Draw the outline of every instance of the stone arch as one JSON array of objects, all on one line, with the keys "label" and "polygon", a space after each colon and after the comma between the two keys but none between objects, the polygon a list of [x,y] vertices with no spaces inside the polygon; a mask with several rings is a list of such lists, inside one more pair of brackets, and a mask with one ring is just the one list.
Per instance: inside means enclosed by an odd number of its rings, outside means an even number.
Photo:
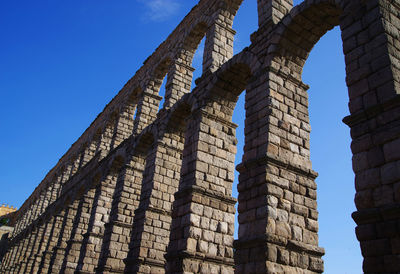
[{"label": "stone arch", "polygon": [[[217,272],[233,271],[233,248],[234,218],[236,199],[232,197],[232,189],[234,177],[234,162],[236,151],[235,124],[231,123],[232,116],[238,97],[246,88],[251,81],[253,71],[257,70],[260,65],[253,54],[249,52],[244,52],[234,57],[220,68],[207,82],[206,89],[196,102],[188,120],[182,164],[181,176],[178,191],[175,195],[174,208],[172,216],[171,237],[168,248],[166,272],[190,272],[197,273],[204,269],[213,269]],[[203,256],[209,259],[202,260]]]},{"label": "stone arch", "polygon": [[[97,265],[102,249],[102,241],[105,231],[105,227],[109,220],[113,195],[116,190],[116,184],[119,173],[125,161],[122,154],[119,153],[110,159],[106,159],[103,163],[103,167],[93,179],[93,183],[85,187],[85,181],[81,182],[81,187],[85,194],[81,197],[75,197],[74,202],[71,208],[73,212],[68,225],[69,231],[68,239],[63,256],[63,261],[56,266],[63,271],[67,271],[89,269],[92,273]],[[94,256],[90,262],[83,259],[89,252]]]},{"label": "stone arch", "polygon": [[74,176],[77,171],[78,173],[78,171],[80,167],[81,156],[79,152],[75,152],[74,155],[71,156],[71,160],[70,161],[72,164],[70,173],[69,178],[69,179]]},{"label": "stone arch", "polygon": [[149,231],[145,232],[147,210],[149,206],[149,199],[153,187],[154,181],[148,180],[148,177],[152,175],[150,171],[153,167],[151,159],[154,153],[152,147],[156,144],[158,129],[152,126],[147,128],[138,136],[133,148],[128,153],[130,157],[127,165],[130,167],[129,177],[132,183],[132,187],[141,191],[135,194],[136,202],[131,205],[135,209],[131,217],[131,221],[128,225],[130,232],[130,236],[128,248],[124,250],[126,257],[124,260],[123,272],[137,271],[143,261],[141,254],[143,250],[138,251],[145,240],[143,234],[149,234]]},{"label": "stone arch", "polygon": [[119,143],[120,139],[118,135],[118,118],[119,114],[118,114],[117,110],[113,110],[108,116],[104,122],[101,140],[101,144],[104,151],[103,151],[105,155],[110,151],[114,149]]},{"label": "stone arch", "polygon": [[[122,258],[107,257],[109,249],[127,256],[126,272],[142,267],[148,272],[163,272],[165,264],[168,272],[222,273],[235,271],[239,273],[273,273],[280,272],[319,273],[323,271],[323,249],[318,246],[315,173],[311,168],[308,143],[309,132],[306,87],[301,80],[301,70],[309,51],[328,28],[339,24],[342,29],[351,115],[343,120],[351,127],[353,141],[352,148],[357,191],[356,200],[357,211],[352,215],[358,225],[356,234],[361,242],[365,272],[400,272],[398,223],[400,197],[399,192],[399,96],[398,42],[399,32],[398,27],[399,1],[363,0],[342,1],[324,0],[308,0],[292,10],[292,0],[258,0],[260,29],[251,37],[252,45],[229,61],[233,54],[233,37],[232,22],[242,0],[202,0],[158,49],[97,119],[84,136],[90,144],[96,142],[96,126],[103,134],[101,126],[112,120],[113,111],[120,112],[128,88],[139,81],[144,88],[138,92],[138,114],[133,125],[134,133],[118,151],[107,145],[100,159],[74,178],[50,210],[59,209],[48,229],[49,238],[39,273],[61,270],[58,262],[64,257],[65,266],[72,261],[72,270],[92,272],[123,272]],[[181,96],[182,101],[158,111],[160,81],[175,66],[183,50],[193,50],[205,30],[206,40],[203,74],[193,92]],[[233,217],[235,200],[231,196],[235,147],[235,125],[230,121],[238,95],[246,88],[246,142],[242,164],[236,168],[240,171],[239,196],[239,240],[233,244]],[[78,203],[85,203],[90,223],[82,234],[85,242],[77,249],[78,259],[66,256],[62,246],[71,235],[70,225],[76,220]],[[20,212],[17,239],[25,238],[18,251],[33,240],[26,237],[33,229],[36,223],[30,215],[36,213],[47,181],[43,181]],[[72,153],[79,148],[79,140],[57,166],[64,175],[59,184],[65,183],[71,167]],[[73,192],[75,182],[89,185],[81,201]],[[96,241],[106,250],[103,263],[96,247],[88,246]],[[101,240],[118,236],[120,240],[107,247]],[[123,160],[114,161],[116,155],[124,155],[125,149],[128,155],[126,163],[119,167]],[[87,159],[92,159],[97,150],[89,148]],[[132,229],[133,233],[129,250],[126,237]],[[21,272],[14,262],[10,272]],[[183,161],[179,176],[177,171],[181,157]],[[180,187],[175,191],[177,180]],[[171,210],[172,200],[175,210]]]},{"label": "stone arch", "polygon": [[[380,138],[379,132],[387,130],[392,125],[393,119],[378,120],[390,113],[397,117],[394,113],[398,110],[398,87],[395,74],[397,70],[392,58],[393,46],[390,40],[397,36],[387,29],[391,14],[399,11],[395,5],[388,6],[376,1],[367,3],[363,1],[306,1],[294,8],[271,30],[265,30],[264,35],[270,37],[265,64],[267,80],[263,92],[270,102],[266,105],[268,122],[257,121],[254,126],[267,129],[261,134],[257,134],[257,139],[264,138],[269,141],[265,144],[254,145],[252,136],[246,135],[247,154],[244,162],[239,168],[241,176],[245,182],[253,169],[259,166],[258,162],[264,162],[265,166],[261,174],[266,177],[267,183],[263,186],[267,199],[261,202],[263,197],[259,196],[260,204],[265,204],[264,221],[256,216],[256,220],[251,222],[253,228],[247,227],[242,233],[242,239],[239,231],[238,251],[239,256],[257,249],[275,255],[271,257],[266,256],[259,261],[250,260],[254,267],[266,266],[266,270],[287,271],[298,268],[316,272],[323,272],[322,256],[325,251],[318,246],[318,219],[316,199],[316,185],[314,181],[317,175],[311,168],[309,153],[309,125],[307,99],[307,86],[302,83],[301,78],[302,68],[314,44],[332,27],[340,24],[346,65],[346,81],[349,92],[349,107],[351,115],[345,118],[344,122],[350,126],[352,139],[353,169],[356,175],[356,190],[355,203],[358,210],[352,215],[357,224],[356,233],[361,243],[361,250],[364,257],[363,268],[365,272],[397,271],[398,266],[390,263],[384,258],[394,258],[392,247],[394,243],[394,235],[367,234],[366,229],[378,229],[378,227],[390,227],[391,220],[385,220],[382,214],[390,207],[398,207],[394,186],[386,178],[390,176],[389,168],[398,157],[385,157],[385,147],[394,146],[397,138],[393,135],[388,139]],[[238,271],[253,271],[248,260]],[[245,209],[238,218],[246,219],[251,210]],[[384,243],[378,251],[370,247],[379,242]],[[305,255],[304,261],[291,262],[292,258],[300,258]],[[265,242],[265,246],[256,246],[254,241]],[[246,196],[246,189],[240,189],[239,200],[241,195]],[[244,247],[253,241],[254,248]],[[272,237],[280,238],[280,242],[273,242]],[[370,184],[372,176],[375,182]],[[303,256],[297,252],[301,249]],[[387,109],[383,106],[392,105]],[[257,240],[256,234],[261,235]]]},{"label": "stone arch", "polygon": [[166,126],[168,130],[168,131],[179,132],[184,132],[185,130],[185,119],[186,119],[190,116],[191,112],[191,105],[186,102],[182,102],[173,108],[168,118],[168,122]]},{"label": "stone arch", "polygon": [[[165,260],[164,256],[169,240],[169,229],[171,222],[172,203],[178,186],[180,174],[183,147],[185,136],[186,118],[190,113],[190,107],[187,103],[182,103],[167,112],[167,122],[157,123],[147,129],[147,134],[153,133],[154,138],[154,142],[147,152],[143,174],[140,201],[138,208],[135,212],[130,249],[125,268],[125,272],[135,272],[150,268],[150,272],[158,272],[164,269]],[[149,229],[152,223],[159,223],[159,229],[155,230]]]},{"label": "stone arch", "polygon": [[100,125],[99,125],[93,130],[93,134],[90,139],[90,145],[87,152],[89,156],[88,158],[91,159],[98,153],[101,151],[100,144],[101,139],[102,129]]},{"label": "stone arch", "polygon": [[144,84],[142,86],[142,90],[137,108],[137,114],[134,123],[133,135],[138,135],[141,131],[155,120],[159,109],[159,105],[162,98],[159,94],[160,89],[163,80],[168,71],[168,68],[171,62],[171,58],[167,56],[157,63],[154,68],[149,74],[148,78],[144,80]]},{"label": "stone arch", "polygon": [[167,56],[163,56],[163,58],[158,61],[150,72],[149,71],[148,78],[144,81],[144,85],[142,87],[142,94],[147,91],[151,92],[154,96],[155,95],[159,96],[159,91],[162,84],[162,81],[167,74],[168,73],[168,69],[171,64],[172,59],[174,59],[170,56],[171,54],[170,52]]},{"label": "stone arch", "polygon": [[80,160],[79,169],[86,165],[89,160],[89,155],[87,153],[89,149],[90,143],[89,145],[88,141],[84,141],[86,142],[83,142],[80,148],[79,153]]},{"label": "stone arch", "polygon": [[132,135],[134,126],[134,121],[136,114],[137,110],[137,106],[139,102],[139,95],[141,92],[141,88],[137,87],[129,91],[126,96],[122,105],[119,111],[120,115],[119,120],[119,127],[123,128],[121,133],[122,137],[124,140],[128,138]]},{"label": "stone arch", "polygon": [[285,69],[284,73],[301,81],[302,70],[310,52],[314,46],[325,33],[334,27],[340,25],[340,17],[343,13],[342,7],[337,3],[342,1],[328,0],[324,0],[314,1],[306,0],[291,10],[281,21],[274,32],[272,42],[268,50],[270,54],[267,60],[275,70]]},{"label": "stone arch", "polygon": [[216,115],[228,121],[232,121],[232,115],[239,95],[244,91],[251,80],[252,77],[261,66],[256,57],[249,51],[245,50],[235,56],[227,62],[217,71],[212,79],[210,79],[207,89],[209,89],[203,95],[200,100],[202,104],[206,104],[211,108],[215,107],[215,103],[219,104],[219,107],[215,108],[214,110],[210,109],[214,115]]},{"label": "stone arch", "polygon": [[[316,200],[316,185],[314,181],[318,174],[312,170],[309,154],[309,140],[308,97],[307,92],[308,86],[302,83],[301,78],[303,66],[314,44],[330,29],[339,24],[340,17],[343,13],[341,8],[332,1],[306,1],[293,9],[275,26],[261,28],[257,34],[260,38],[263,34],[270,39],[266,44],[266,54],[263,65],[266,70],[260,70],[257,75],[257,83],[251,87],[246,94],[245,146],[243,160],[237,169],[240,173],[238,186],[239,194],[239,239],[235,242],[237,273],[250,273],[296,272],[309,271],[313,273],[323,272],[323,262],[321,258],[324,254],[324,249],[318,246],[318,230]],[[266,79],[266,84],[261,83],[262,74]],[[245,254],[264,254],[253,257]]]},{"label": "stone arch", "polygon": [[189,66],[191,66],[193,57],[201,41],[205,36],[208,28],[208,24],[204,21],[199,21],[190,29],[189,33],[185,36],[181,49],[179,49],[176,55],[176,59],[181,59],[183,63]]},{"label": "stone arch", "polygon": [[185,35],[183,42],[179,45],[175,53],[175,55],[168,70],[167,82],[166,84],[165,99],[163,109],[168,109],[175,103],[185,94],[190,93],[194,69],[192,66],[194,54],[198,48],[201,41],[206,34],[208,28],[206,22],[200,21],[191,28],[187,35]]}]

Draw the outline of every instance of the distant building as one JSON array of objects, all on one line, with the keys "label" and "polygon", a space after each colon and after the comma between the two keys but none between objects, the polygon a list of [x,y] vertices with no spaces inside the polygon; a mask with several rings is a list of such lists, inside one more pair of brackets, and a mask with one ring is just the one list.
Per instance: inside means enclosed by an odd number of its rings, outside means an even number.
[{"label": "distant building", "polygon": [[18,209],[12,206],[10,207],[8,204],[7,206],[3,204],[3,205],[0,206],[0,217],[8,214],[11,213],[15,212]]}]

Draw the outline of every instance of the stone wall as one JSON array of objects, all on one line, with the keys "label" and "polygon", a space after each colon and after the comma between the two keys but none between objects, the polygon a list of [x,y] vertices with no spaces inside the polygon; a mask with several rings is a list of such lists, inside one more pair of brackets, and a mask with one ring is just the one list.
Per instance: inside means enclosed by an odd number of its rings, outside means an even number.
[{"label": "stone wall", "polygon": [[[356,212],[352,215],[357,224],[356,234],[364,257],[364,273],[400,273],[399,247],[400,191],[400,94],[399,52],[400,2],[376,0],[306,0],[294,8],[291,0],[258,0],[259,29],[251,36],[251,45],[233,57],[234,31],[231,26],[242,0],[201,0],[163,42],[47,175],[17,213],[16,223],[9,248],[0,267],[4,273],[234,273],[322,273],[324,249],[318,245],[318,217],[315,180],[317,173],[311,169],[307,86],[301,80],[302,68],[313,46],[330,29],[339,24],[342,31],[343,49],[345,55],[350,115],[343,120],[351,129],[354,172],[356,176]],[[242,163],[235,168],[239,171],[238,200],[232,197],[236,148],[235,125],[231,122],[238,95],[246,91],[245,144]],[[204,36],[205,42],[202,75],[192,88],[192,60],[198,45]],[[239,239],[233,241],[235,203],[238,203]],[[161,82],[166,74],[167,80],[164,105],[159,111]]]}]

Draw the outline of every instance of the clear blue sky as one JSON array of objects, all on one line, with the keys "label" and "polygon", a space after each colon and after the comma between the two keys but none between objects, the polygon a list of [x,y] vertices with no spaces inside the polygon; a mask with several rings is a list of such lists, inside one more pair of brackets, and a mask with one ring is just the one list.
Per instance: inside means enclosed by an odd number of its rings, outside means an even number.
[{"label": "clear blue sky", "polygon": [[[0,4],[0,119],[0,167],[0,203],[6,203],[19,207],[70,146],[83,132],[145,60],[168,35],[198,1],[192,0],[86,0],[55,1],[51,0],[2,0]],[[355,225],[350,215],[354,210],[354,175],[351,168],[350,138],[349,129],[340,120],[348,114],[344,64],[339,29],[335,28],[321,39],[311,53],[304,70],[303,81],[310,85],[310,113],[312,130],[311,143],[311,155],[314,169],[320,174],[318,178],[318,209],[320,213],[320,245],[326,249],[325,262],[326,273],[361,273],[361,257],[354,231]],[[250,44],[249,35],[257,29],[256,0],[245,0],[235,20],[234,27],[237,32],[234,48],[236,53]],[[235,109],[234,122],[239,124],[237,135],[239,142],[237,162],[240,163],[243,140],[243,95]],[[196,77],[201,66],[201,54],[199,49],[193,65],[197,70]]]}]

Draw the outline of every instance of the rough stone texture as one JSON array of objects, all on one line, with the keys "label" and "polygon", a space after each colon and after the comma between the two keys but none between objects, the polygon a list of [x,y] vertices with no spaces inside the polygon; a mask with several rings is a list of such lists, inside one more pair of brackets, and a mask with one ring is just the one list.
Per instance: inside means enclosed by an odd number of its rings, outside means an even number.
[{"label": "rough stone texture", "polygon": [[[316,172],[312,170],[309,140],[311,128],[309,124],[307,86],[301,80],[302,68],[314,44],[330,29],[337,25],[341,28],[351,115],[343,120],[351,129],[357,210],[352,216],[357,224],[356,233],[364,257],[363,272],[368,273],[400,273],[400,46],[399,39],[400,17],[400,1],[364,0],[307,0],[293,8],[291,0],[258,0],[259,28],[252,36],[250,46],[233,57],[233,20],[242,0],[201,0],[172,33],[156,50],[50,172],[17,212],[9,247],[0,264],[1,273],[319,273],[323,272],[324,249],[318,246],[318,215],[316,199]],[[238,96],[246,89],[245,145],[242,163],[236,167],[239,172],[238,199],[232,198],[236,147],[235,126],[231,120]],[[199,43],[206,36],[202,74],[192,91],[192,59]],[[239,238],[233,241],[235,202],[238,206]],[[165,74],[167,78],[164,106],[159,110],[161,98],[158,93]]]}]

